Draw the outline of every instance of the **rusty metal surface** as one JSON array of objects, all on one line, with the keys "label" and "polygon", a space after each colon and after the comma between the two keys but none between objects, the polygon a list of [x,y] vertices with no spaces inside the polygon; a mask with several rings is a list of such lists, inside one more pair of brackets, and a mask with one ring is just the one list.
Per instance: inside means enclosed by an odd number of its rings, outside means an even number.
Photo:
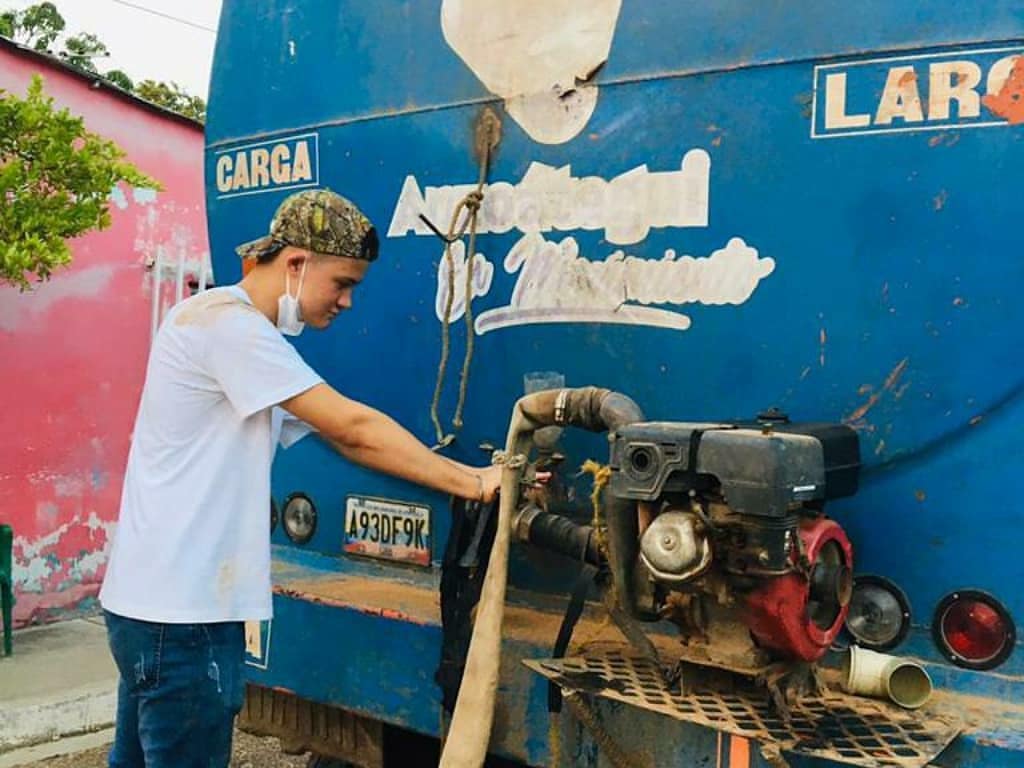
[{"label": "rusty metal surface", "polygon": [[247,687],[245,704],[238,718],[238,728],[258,735],[279,737],[284,752],[297,753],[309,751],[322,755],[348,761],[362,768],[383,768],[383,725],[380,721],[362,717],[339,708],[304,700],[289,692],[251,685]]},{"label": "rusty metal surface", "polygon": [[526,666],[567,690],[595,695],[753,740],[788,753],[802,754],[867,768],[895,767],[920,768],[930,763],[959,733],[962,725],[949,715],[906,711],[878,701],[829,692],[821,697],[806,697],[791,707],[792,719],[787,723],[774,711],[763,691],[739,683],[727,692],[699,686],[686,697],[667,689],[658,670],[647,660],[619,654],[564,659],[524,661]]},{"label": "rusty metal surface", "polygon": [[[349,608],[369,615],[427,626],[440,626],[440,598],[436,587],[393,580],[384,580],[354,573],[332,574],[319,578],[308,578],[308,572],[286,569],[275,563],[275,594],[339,608]],[[565,599],[561,597],[552,598],[542,607],[532,607],[524,604],[529,595],[519,590],[510,589],[503,627],[504,636],[509,640],[532,641],[543,639],[553,643],[564,615]],[[622,637],[614,627],[604,621],[603,611],[591,604],[577,626],[576,639],[587,642],[608,641],[621,642]],[[675,639],[652,631],[652,641],[674,649],[679,644]],[[297,574],[306,574],[301,579]]]}]

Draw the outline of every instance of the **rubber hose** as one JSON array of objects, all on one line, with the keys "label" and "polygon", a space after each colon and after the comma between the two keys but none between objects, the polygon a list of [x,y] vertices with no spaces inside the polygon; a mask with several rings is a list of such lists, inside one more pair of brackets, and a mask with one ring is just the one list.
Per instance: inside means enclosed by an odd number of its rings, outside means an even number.
[{"label": "rubber hose", "polygon": [[[481,768],[487,755],[494,714],[494,706],[500,671],[502,628],[512,519],[519,500],[519,486],[524,467],[506,463],[502,477],[497,527],[478,606],[464,673],[450,727],[439,764],[439,768]],[[542,426],[571,425],[594,431],[614,429],[632,421],[643,421],[643,412],[630,398],[607,389],[585,387],[571,390],[547,390],[530,394],[518,400],[513,409],[506,441],[506,457],[527,456],[532,443],[532,433]],[[563,410],[559,419],[555,416],[560,402]]]},{"label": "rubber hose", "polygon": [[563,515],[541,512],[536,515],[530,523],[528,539],[531,544],[540,548],[595,565],[600,565],[601,559],[591,526],[578,524]]}]

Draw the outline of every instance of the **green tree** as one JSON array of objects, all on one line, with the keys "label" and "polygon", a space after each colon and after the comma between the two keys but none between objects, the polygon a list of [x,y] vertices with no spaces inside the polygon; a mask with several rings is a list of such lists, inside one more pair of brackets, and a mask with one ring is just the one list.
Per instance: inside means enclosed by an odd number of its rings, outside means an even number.
[{"label": "green tree", "polygon": [[90,33],[83,33],[67,38],[64,43],[64,49],[60,55],[69,64],[87,72],[98,73],[98,70],[93,60],[97,58],[109,56],[109,52],[106,46],[94,35]]},{"label": "green tree", "polygon": [[[40,2],[21,11],[11,10],[0,12],[0,36],[8,38],[39,51],[49,51],[65,29],[65,20],[52,2]],[[206,104],[203,99],[189,94],[175,83],[146,80],[136,85],[127,74],[119,70],[112,70],[101,76],[118,86],[164,108],[174,111],[200,122],[205,122]],[[109,56],[108,48],[96,35],[89,33],[80,33],[65,39],[59,54],[67,63],[84,71],[99,75],[96,59]]]},{"label": "green tree", "polygon": [[134,82],[127,74],[120,70],[110,70],[102,75],[105,79],[126,91],[131,92],[135,89]]},{"label": "green tree", "polygon": [[0,281],[15,285],[24,290],[30,287],[32,278],[42,281],[48,279],[54,270],[69,263],[72,258],[66,240],[94,229],[103,229],[111,224],[109,194],[120,181],[138,187],[160,188],[158,183],[124,160],[124,152],[114,143],[86,130],[82,119],[73,115],[66,109],[55,109],[52,99],[44,94],[42,78],[35,76],[24,99],[0,90],[0,204]]},{"label": "green tree", "polygon": [[14,40],[37,51],[48,51],[65,28],[65,20],[52,2],[42,2],[20,11],[10,10],[0,13],[0,35]]},{"label": "green tree", "polygon": [[144,80],[136,85],[135,94],[144,99],[158,105],[201,122],[205,122],[206,106],[205,101],[198,97],[190,95],[174,82],[167,83],[150,80]]}]

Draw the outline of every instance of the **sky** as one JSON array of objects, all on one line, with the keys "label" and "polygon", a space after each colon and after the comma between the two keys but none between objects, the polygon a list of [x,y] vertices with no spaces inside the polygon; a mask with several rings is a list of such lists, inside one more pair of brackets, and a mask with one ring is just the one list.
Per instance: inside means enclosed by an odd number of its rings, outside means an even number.
[{"label": "sky", "polygon": [[[191,94],[206,98],[221,0],[51,0],[66,21],[66,33],[92,32],[110,49],[110,57],[96,61],[98,70],[120,69],[135,81],[150,79],[176,82]],[[16,9],[20,10],[35,4],[35,0],[0,0],[0,10]],[[176,17],[183,21],[176,21],[157,14]]]}]

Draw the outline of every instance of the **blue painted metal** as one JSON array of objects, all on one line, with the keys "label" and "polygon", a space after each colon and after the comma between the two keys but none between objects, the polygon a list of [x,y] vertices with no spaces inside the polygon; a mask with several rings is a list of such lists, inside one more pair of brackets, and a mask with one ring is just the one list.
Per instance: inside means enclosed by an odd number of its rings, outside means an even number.
[{"label": "blue painted metal", "polygon": [[[949,591],[972,586],[998,595],[1018,622],[1024,620],[1024,570],[1015,539],[1022,522],[1024,387],[1018,364],[1024,351],[1024,267],[1018,257],[1020,204],[1013,188],[1024,171],[1021,126],[934,125],[936,129],[824,138],[824,75],[847,72],[847,114],[874,114],[890,67],[914,66],[924,96],[930,62],[970,59],[982,70],[1024,45],[1024,14],[1018,4],[867,3],[675,3],[637,0],[623,4],[608,62],[596,78],[601,94],[583,133],[561,145],[532,141],[443,40],[439,4],[337,0],[225,0],[217,47],[207,130],[208,208],[216,276],[224,284],[241,275],[233,246],[261,234],[289,184],[329,185],[355,200],[386,234],[407,175],[423,188],[476,181],[471,129],[484,103],[499,111],[504,133],[489,179],[517,184],[533,161],[608,180],[645,163],[652,173],[677,170],[685,153],[698,148],[711,156],[709,226],[652,228],[645,240],[621,247],[602,240],[603,231],[546,232],[548,242],[573,236],[588,259],[602,260],[618,248],[643,259],[660,259],[667,249],[704,258],[738,236],[776,264],[742,305],[687,304],[688,331],[598,324],[524,325],[478,336],[464,427],[450,455],[480,463],[479,442],[502,443],[508,414],[528,371],[560,370],[571,386],[597,383],[630,393],[653,419],[744,419],[773,404],[800,419],[848,421],[859,428],[867,467],[859,495],[830,507],[855,542],[858,571],[885,575],[901,585],[913,606],[914,629],[898,652],[922,657],[945,687],[1024,705],[1024,654],[1020,647],[993,673],[969,673],[950,667],[932,645],[928,628],[935,605]],[[428,416],[441,333],[434,309],[440,242],[411,234],[383,239],[381,256],[340,327],[296,339],[301,352],[336,388],[392,414],[426,442],[434,440]],[[280,595],[270,667],[256,678],[428,732],[437,731],[437,697],[429,676],[437,653],[437,627]],[[305,490],[321,509],[319,530],[301,551],[290,545],[279,526],[274,535],[284,580],[344,575],[436,591],[436,571],[363,563],[340,555],[346,493],[424,502],[434,510],[435,563],[448,531],[446,499],[341,462],[309,439],[279,456],[274,471],[275,496]],[[217,188],[217,160],[261,141],[270,147],[315,133],[315,165],[306,176],[225,197]],[[505,699],[522,722],[505,751],[541,765],[547,750],[547,724],[538,682],[518,673]],[[1020,717],[1000,732],[960,740],[945,758],[949,766],[1020,765]],[[482,234],[477,247],[495,267],[491,290],[473,303],[476,313],[507,303],[516,279],[501,263],[522,233]],[[511,581],[534,596],[566,590],[572,569],[518,552]],[[571,464],[606,454],[601,439],[572,435],[568,442]],[[678,756],[706,754],[706,737],[686,727],[674,733]],[[450,374],[441,411],[453,412],[458,381]],[[537,637],[534,645],[510,650],[542,656],[553,637]],[[452,360],[461,361],[465,331],[455,322]]]}]

